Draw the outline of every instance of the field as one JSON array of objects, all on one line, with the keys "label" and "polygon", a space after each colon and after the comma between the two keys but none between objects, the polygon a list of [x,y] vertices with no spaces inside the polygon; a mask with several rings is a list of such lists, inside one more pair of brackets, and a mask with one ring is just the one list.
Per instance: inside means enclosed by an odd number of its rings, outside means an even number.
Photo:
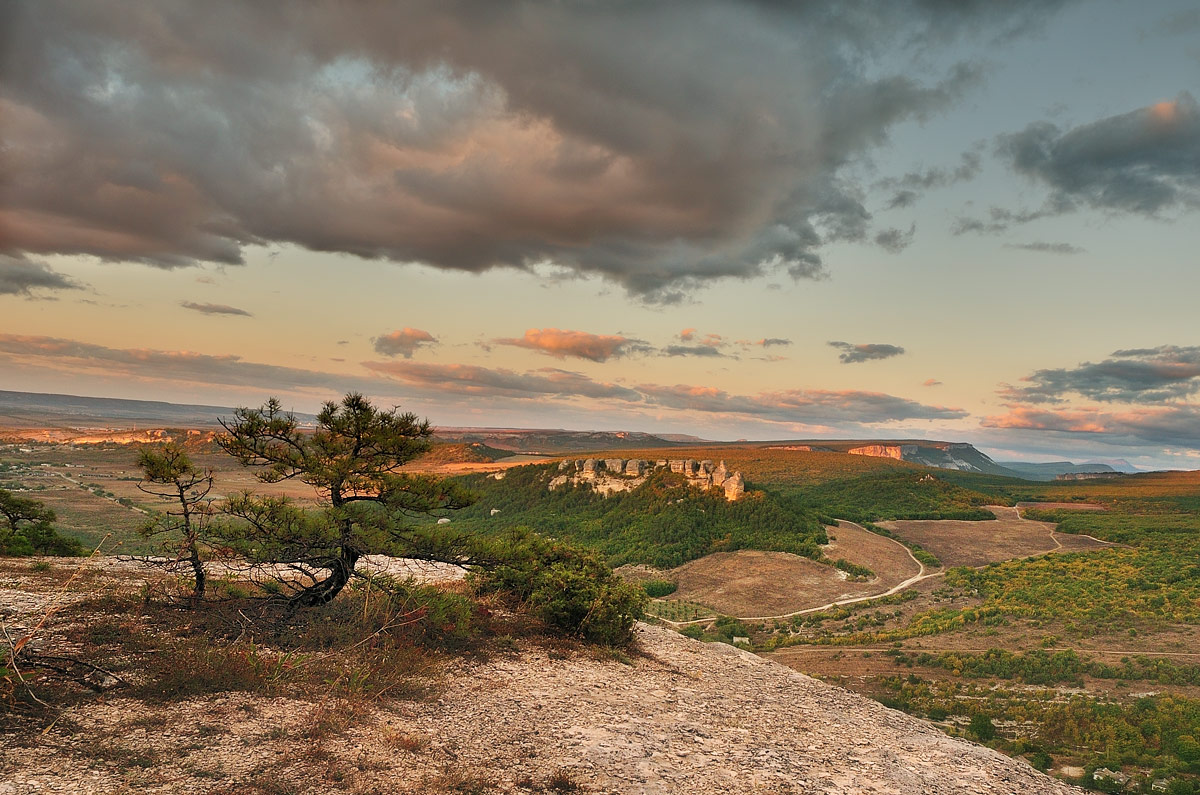
[{"label": "field", "polygon": [[904,540],[918,544],[936,557],[946,566],[983,566],[989,563],[1034,556],[1056,551],[1098,549],[1111,544],[1080,536],[1058,534],[1053,523],[1022,519],[1015,508],[990,507],[997,520],[990,522],[946,521],[887,521],[878,523]]},{"label": "field", "polygon": [[668,600],[680,599],[706,606],[717,612],[751,621],[753,617],[782,615],[818,608],[831,603],[880,594],[921,573],[922,569],[902,545],[847,522],[839,522],[837,528],[827,530],[831,542],[822,548],[828,558],[846,560],[869,569],[873,574],[866,576],[852,576],[836,568],[794,555],[753,550],[711,554],[665,573],[666,577],[677,583],[678,589]]}]

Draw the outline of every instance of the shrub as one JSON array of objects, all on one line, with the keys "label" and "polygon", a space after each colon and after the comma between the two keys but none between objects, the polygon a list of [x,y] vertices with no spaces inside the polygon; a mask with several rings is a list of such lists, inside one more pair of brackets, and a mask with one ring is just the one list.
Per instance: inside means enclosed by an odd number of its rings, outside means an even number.
[{"label": "shrub", "polygon": [[677,589],[677,583],[669,580],[657,579],[642,582],[641,586],[648,596],[654,598],[660,598],[674,593]]},{"label": "shrub", "polygon": [[968,731],[982,742],[988,742],[995,738],[996,734],[996,729],[990,717],[983,713],[977,713],[971,717],[968,727]]},{"label": "shrub", "polygon": [[478,557],[490,561],[486,567],[479,567],[472,577],[479,592],[501,594],[523,605],[548,625],[597,643],[620,645],[630,642],[634,622],[641,617],[648,598],[645,591],[616,577],[596,554],[543,537],[524,528],[519,528],[500,538],[477,542],[481,548]]},{"label": "shrub", "polygon": [[54,511],[46,508],[41,502],[17,496],[0,488],[0,555],[26,556],[35,554],[57,556],[78,556],[83,554],[82,546],[78,540],[60,535],[52,525],[56,518]]}]

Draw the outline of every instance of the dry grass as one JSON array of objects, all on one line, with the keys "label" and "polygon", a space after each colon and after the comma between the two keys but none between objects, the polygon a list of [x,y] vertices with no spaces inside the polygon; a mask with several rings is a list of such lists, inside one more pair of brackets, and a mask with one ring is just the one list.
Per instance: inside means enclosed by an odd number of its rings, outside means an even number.
[{"label": "dry grass", "polygon": [[917,574],[920,568],[901,544],[842,521],[828,533],[834,541],[824,550],[830,559],[842,558],[871,569],[875,576],[864,581],[852,581],[832,567],[793,554],[750,550],[727,553],[716,553],[688,563],[662,575],[678,583],[678,590],[664,601],[702,604],[719,612],[735,616],[779,615],[819,606],[842,599],[880,593]]},{"label": "dry grass", "polygon": [[876,592],[877,588],[867,583],[847,582],[838,570],[803,557],[786,553],[741,550],[737,552],[711,554],[672,570],[671,577],[677,581],[679,589],[666,601],[681,600],[703,604],[728,615],[745,616],[781,614],[824,604],[839,598]]},{"label": "dry grass", "polygon": [[839,521],[837,527],[826,530],[832,542],[824,550],[826,556],[831,559],[844,558],[855,564],[865,566],[874,572],[876,578],[870,581],[875,590],[886,590],[919,573],[921,567],[901,544],[846,521]]},{"label": "dry grass", "polygon": [[979,566],[1068,549],[1072,551],[1105,547],[1112,545],[1082,537],[1055,533],[1053,523],[1031,521],[1018,518],[1015,508],[993,508],[997,521],[978,522],[946,520],[930,521],[891,521],[878,523],[904,540],[918,544],[936,557],[946,566]]}]

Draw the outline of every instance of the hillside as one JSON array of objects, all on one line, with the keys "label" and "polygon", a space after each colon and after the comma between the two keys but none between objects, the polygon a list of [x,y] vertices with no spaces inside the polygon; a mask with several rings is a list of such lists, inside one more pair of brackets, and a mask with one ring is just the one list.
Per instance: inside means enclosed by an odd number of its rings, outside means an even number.
[{"label": "hillside", "polygon": [[[532,637],[509,638],[508,649],[485,655],[463,654],[422,661],[422,684],[347,701],[331,698],[328,686],[310,694],[276,684],[259,691],[237,683],[240,670],[214,679],[178,678],[179,692],[166,699],[134,695],[126,687],[79,697],[67,716],[35,731],[15,732],[0,722],[0,792],[11,795],[57,791],[88,794],[127,791],[150,793],[332,794],[533,792],[678,793],[715,792],[814,793],[918,792],[936,794],[1018,792],[1036,795],[1079,791],[985,747],[949,736],[929,724],[728,645],[696,642],[671,631],[642,624],[628,657]],[[4,621],[19,628],[37,620],[42,604],[57,582],[14,569],[4,572],[10,587]],[[94,643],[107,643],[140,622],[136,616],[98,614],[85,632],[59,618],[48,627],[47,648],[74,632]],[[269,654],[252,644],[249,654]],[[90,587],[113,583],[94,579]]]},{"label": "hillside", "polygon": [[557,471],[557,464],[531,465],[508,470],[502,480],[481,474],[464,477],[463,481],[480,499],[454,516],[454,527],[470,532],[497,533],[523,525],[600,550],[613,565],[641,562],[668,569],[709,553],[751,549],[793,553],[820,560],[818,545],[827,542],[822,525],[840,517],[862,522],[889,519],[994,519],[982,506],[996,501],[998,497],[942,480],[923,467],[891,459],[755,447],[696,447],[614,452],[621,457],[683,457],[724,461],[730,469],[742,472],[746,480],[747,498],[728,504],[722,496],[703,493],[666,473],[657,474],[635,490],[603,497],[582,486],[550,491],[548,482]]}]

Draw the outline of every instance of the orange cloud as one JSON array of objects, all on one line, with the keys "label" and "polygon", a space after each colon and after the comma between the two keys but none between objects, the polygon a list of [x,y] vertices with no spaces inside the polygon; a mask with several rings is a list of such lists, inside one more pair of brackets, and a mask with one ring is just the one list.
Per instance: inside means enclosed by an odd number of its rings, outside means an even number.
[{"label": "orange cloud", "polygon": [[540,329],[532,328],[527,330],[522,338],[506,338],[493,340],[494,343],[530,349],[561,359],[568,357],[580,358],[596,362],[603,362],[615,357],[619,357],[645,345],[637,341],[618,335],[600,335],[579,331],[552,328]]},{"label": "orange cloud", "polygon": [[981,424],[985,427],[1001,429],[1048,430],[1087,433],[1105,433],[1111,429],[1101,420],[1101,413],[1097,410],[1050,410],[1021,406],[1012,406],[1006,415],[991,416],[983,419]]}]

